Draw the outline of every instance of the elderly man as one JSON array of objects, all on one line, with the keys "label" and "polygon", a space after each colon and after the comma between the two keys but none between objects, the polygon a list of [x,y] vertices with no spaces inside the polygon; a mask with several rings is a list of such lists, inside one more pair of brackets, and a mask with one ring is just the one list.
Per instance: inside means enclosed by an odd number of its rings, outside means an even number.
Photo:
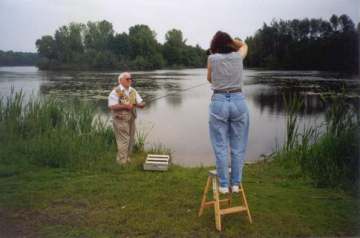
[{"label": "elderly man", "polygon": [[142,99],[135,89],[131,87],[132,81],[131,74],[127,72],[119,74],[118,81],[119,85],[112,90],[108,98],[108,106],[112,113],[113,123],[113,127],[116,139],[118,151],[116,161],[120,164],[130,162],[129,154],[131,151],[134,141],[135,130],[136,108],[143,108],[144,104]]}]

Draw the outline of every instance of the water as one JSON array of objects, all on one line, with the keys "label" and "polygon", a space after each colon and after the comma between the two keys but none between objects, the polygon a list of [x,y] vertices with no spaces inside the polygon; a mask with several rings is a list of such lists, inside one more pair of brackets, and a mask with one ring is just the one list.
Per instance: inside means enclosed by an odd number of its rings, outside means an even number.
[{"label": "water", "polygon": [[[134,86],[145,100],[149,102],[146,108],[138,111],[137,127],[149,132],[148,144],[164,144],[173,151],[173,161],[177,164],[188,166],[213,165],[214,159],[208,136],[208,106],[211,95],[210,85],[205,84],[189,90],[184,90],[206,82],[206,69],[186,69],[184,70],[162,70],[143,72],[134,72],[132,77],[136,80]],[[343,76],[338,74],[313,71],[277,71],[245,70],[244,91],[250,111],[251,118],[249,143],[246,158],[249,162],[261,159],[261,155],[270,153],[283,143],[283,139],[285,134],[286,118],[284,107],[283,95],[298,95],[305,101],[305,109],[299,112],[301,124],[320,124],[324,118],[325,107],[320,98],[320,93],[338,92],[345,88],[350,100],[357,105],[359,101],[360,83],[359,79]],[[0,96],[8,96],[12,86],[16,92],[22,88],[27,95],[49,96],[59,98],[79,98],[93,102],[99,107],[99,112],[106,119],[111,119],[107,107],[107,97],[112,88],[116,85],[118,71],[92,72],[39,71],[34,67],[0,67]],[[171,96],[152,101],[153,99],[168,94]]]}]

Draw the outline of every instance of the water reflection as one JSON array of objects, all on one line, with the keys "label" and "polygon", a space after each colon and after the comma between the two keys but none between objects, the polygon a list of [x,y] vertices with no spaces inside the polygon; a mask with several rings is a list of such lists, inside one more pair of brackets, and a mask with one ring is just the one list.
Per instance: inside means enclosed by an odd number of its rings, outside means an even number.
[{"label": "water reflection", "polygon": [[303,105],[298,112],[300,116],[309,115],[314,114],[314,115],[323,113],[326,107],[324,103],[321,99],[320,95],[305,93],[301,93],[294,91],[287,92],[283,90],[276,90],[272,89],[271,92],[261,92],[252,96],[252,100],[254,100],[254,102],[259,108],[262,113],[265,109],[272,114],[285,114],[285,102],[295,97],[299,98],[303,101]]},{"label": "water reflection", "polygon": [[359,108],[360,83],[358,79],[349,79],[345,78],[339,79],[334,78],[340,74],[335,74],[316,72],[305,72],[301,74],[298,72],[289,73],[289,72],[267,72],[249,76],[246,84],[249,88],[250,85],[263,85],[251,94],[251,97],[254,102],[259,108],[262,113],[265,110],[273,114],[281,114],[285,113],[285,101],[290,99],[296,97],[303,101],[304,104],[297,113],[301,116],[310,115],[319,115],[323,113],[329,105],[326,105],[322,98],[325,97],[331,93],[341,93],[345,90],[349,100],[349,103],[353,104],[354,108]]}]

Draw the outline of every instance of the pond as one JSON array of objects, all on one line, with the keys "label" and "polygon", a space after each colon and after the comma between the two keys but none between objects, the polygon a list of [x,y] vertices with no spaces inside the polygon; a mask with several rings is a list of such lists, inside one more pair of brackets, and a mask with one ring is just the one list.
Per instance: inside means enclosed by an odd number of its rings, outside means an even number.
[{"label": "pond", "polygon": [[[206,69],[185,69],[181,70],[170,70],[140,71],[132,72],[135,80],[134,86],[147,103],[147,108],[138,111],[137,127],[150,134],[147,139],[149,146],[162,144],[171,149],[174,163],[185,166],[214,165],[214,156],[209,142],[208,127],[208,105],[212,93],[209,85],[206,81]],[[349,77],[336,73],[313,71],[271,71],[246,69],[245,72],[244,91],[250,111],[250,133],[249,142],[246,154],[246,161],[251,162],[262,159],[262,155],[271,153],[283,143],[286,130],[286,115],[284,101],[284,96],[291,97],[297,95],[304,101],[304,109],[298,112],[301,125],[318,124],[324,120],[324,114],[326,107],[320,97],[320,93],[339,92],[345,89],[349,99],[359,106],[360,79]],[[0,96],[9,96],[11,88],[17,91],[22,89],[28,97],[32,94],[41,96],[45,95],[61,99],[78,98],[96,104],[102,117],[110,121],[110,115],[107,109],[107,97],[111,90],[116,84],[119,71],[83,71],[79,72],[63,71],[39,71],[34,67],[0,67]]]}]

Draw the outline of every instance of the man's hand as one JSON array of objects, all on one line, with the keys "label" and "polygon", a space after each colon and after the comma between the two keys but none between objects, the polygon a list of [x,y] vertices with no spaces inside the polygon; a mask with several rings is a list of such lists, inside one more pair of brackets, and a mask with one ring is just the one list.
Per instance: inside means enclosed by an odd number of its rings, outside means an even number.
[{"label": "man's hand", "polygon": [[131,104],[116,104],[114,105],[109,107],[110,110],[118,111],[119,110],[131,110],[135,107]]},{"label": "man's hand", "polygon": [[145,107],[145,103],[143,101],[142,103],[136,104],[134,105],[138,108],[142,108],[141,109]]},{"label": "man's hand", "polygon": [[134,105],[132,104],[124,104],[124,109],[129,110],[129,111],[133,109],[134,107]]}]

